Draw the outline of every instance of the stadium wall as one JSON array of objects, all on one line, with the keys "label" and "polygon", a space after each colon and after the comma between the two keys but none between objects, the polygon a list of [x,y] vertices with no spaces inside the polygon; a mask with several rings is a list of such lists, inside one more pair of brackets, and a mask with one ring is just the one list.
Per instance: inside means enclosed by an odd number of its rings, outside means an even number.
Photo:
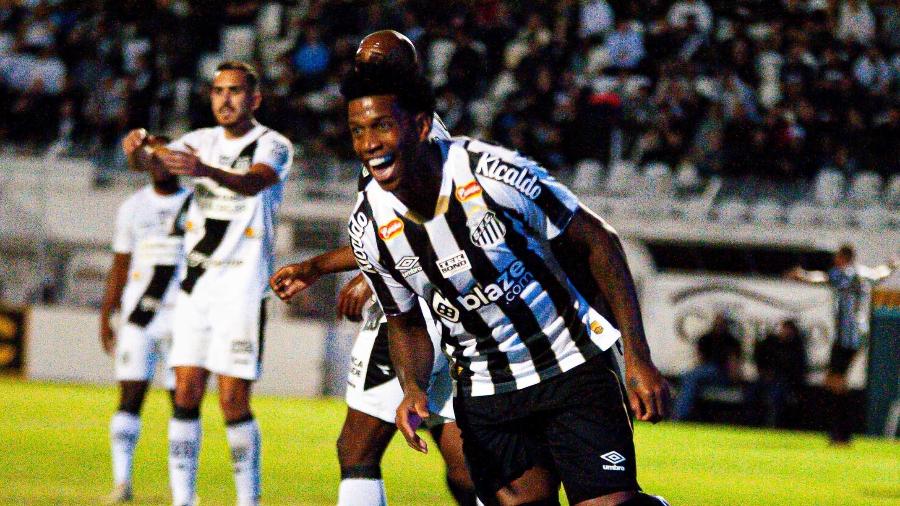
[{"label": "stadium wall", "polygon": [[[102,352],[98,337],[99,313],[81,308],[50,306],[37,306],[31,309],[26,340],[25,377],[33,380],[90,383],[113,383],[113,360]],[[321,395],[323,382],[324,350],[328,328],[319,322],[303,320],[289,321],[270,319],[267,325],[264,352],[264,368],[261,378],[253,388],[257,393],[307,397]]]}]

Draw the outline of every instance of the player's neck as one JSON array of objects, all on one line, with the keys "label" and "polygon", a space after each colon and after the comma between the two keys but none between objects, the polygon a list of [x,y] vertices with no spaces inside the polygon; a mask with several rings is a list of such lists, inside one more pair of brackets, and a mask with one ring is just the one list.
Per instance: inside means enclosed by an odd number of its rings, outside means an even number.
[{"label": "player's neck", "polygon": [[442,181],[442,175],[443,159],[440,148],[434,143],[428,142],[419,161],[410,172],[409,184],[395,194],[399,200],[411,210],[426,219],[432,218],[435,214]]},{"label": "player's neck", "polygon": [[255,120],[252,117],[235,124],[223,127],[226,139],[237,139],[242,137],[255,127]]},{"label": "player's neck", "polygon": [[160,183],[154,182],[153,185],[153,189],[156,194],[164,196],[174,195],[180,188],[176,179],[171,181],[159,182]]}]

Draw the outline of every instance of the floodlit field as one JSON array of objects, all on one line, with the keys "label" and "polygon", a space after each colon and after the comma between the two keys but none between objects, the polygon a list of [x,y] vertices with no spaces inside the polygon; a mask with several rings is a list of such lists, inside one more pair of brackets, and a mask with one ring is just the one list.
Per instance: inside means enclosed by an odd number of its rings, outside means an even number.
[{"label": "floodlit field", "polygon": [[[900,505],[900,443],[858,438],[850,448],[829,448],[821,434],[774,432],[707,426],[663,424],[656,427],[641,423],[637,428],[640,481],[648,491],[666,496],[674,505]],[[39,384],[0,379],[0,504],[32,505],[97,504],[110,488],[107,426],[117,398],[114,388]],[[263,475],[264,504],[276,505],[333,505],[338,477],[334,444],[345,409],[339,400],[289,400],[261,397],[254,404],[264,434]],[[386,457],[385,476],[391,505],[424,505],[451,504],[442,480],[440,460],[435,451],[424,457],[406,448],[398,436]],[[165,431],[169,409],[166,395],[156,390],[149,397],[136,459],[135,504],[168,504]],[[199,488],[203,506],[233,504],[234,494],[221,417],[214,397],[208,399],[203,409],[204,431]]]}]

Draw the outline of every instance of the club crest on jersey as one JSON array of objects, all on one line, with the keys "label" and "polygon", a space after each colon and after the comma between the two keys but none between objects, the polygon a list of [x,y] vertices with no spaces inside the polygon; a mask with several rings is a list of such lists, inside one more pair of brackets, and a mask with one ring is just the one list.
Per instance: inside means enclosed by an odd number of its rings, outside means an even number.
[{"label": "club crest on jersey", "polygon": [[483,216],[474,226],[470,223],[470,238],[473,244],[481,248],[495,246],[503,241],[506,234],[506,228],[493,211],[488,211]]},{"label": "club crest on jersey", "polygon": [[386,241],[394,238],[400,234],[403,230],[404,226],[403,222],[399,219],[394,219],[389,222],[378,229],[379,236],[382,240]]},{"label": "club crest on jersey", "polygon": [[417,256],[404,256],[397,262],[395,266],[401,273],[404,279],[422,271],[422,267]]},{"label": "club crest on jersey", "polygon": [[474,198],[482,194],[482,187],[474,180],[462,186],[457,188],[456,194],[457,199],[461,202],[465,202]]},{"label": "club crest on jersey", "polygon": [[447,279],[454,275],[471,269],[471,265],[465,251],[460,251],[450,256],[436,260],[436,265],[444,278]]},{"label": "club crest on jersey", "polygon": [[542,188],[538,181],[538,176],[532,173],[526,168],[502,163],[501,159],[488,153],[484,153],[479,160],[475,169],[476,173],[506,184],[514,188],[534,201],[541,194]]}]

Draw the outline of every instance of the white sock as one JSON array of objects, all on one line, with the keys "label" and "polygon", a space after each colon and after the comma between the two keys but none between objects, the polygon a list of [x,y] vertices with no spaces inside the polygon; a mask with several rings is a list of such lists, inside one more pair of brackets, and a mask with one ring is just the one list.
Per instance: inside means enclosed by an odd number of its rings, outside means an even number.
[{"label": "white sock", "polygon": [[140,418],[133,414],[118,410],[113,416],[110,423],[111,450],[114,484],[119,485],[124,484],[131,485],[132,469],[134,451],[140,432]]},{"label": "white sock", "polygon": [[385,492],[384,481],[381,479],[359,478],[347,478],[341,480],[338,493],[338,506],[387,506],[387,501]]},{"label": "white sock", "polygon": [[260,434],[259,427],[255,419],[250,420],[233,425],[227,426],[226,431],[228,443],[231,451],[237,495],[237,506],[257,506],[260,495]]},{"label": "white sock", "polygon": [[192,504],[195,493],[196,479],[199,458],[201,435],[201,428],[199,419],[187,420],[176,419],[172,418],[169,423],[169,472],[170,484],[174,505],[179,506]]}]

